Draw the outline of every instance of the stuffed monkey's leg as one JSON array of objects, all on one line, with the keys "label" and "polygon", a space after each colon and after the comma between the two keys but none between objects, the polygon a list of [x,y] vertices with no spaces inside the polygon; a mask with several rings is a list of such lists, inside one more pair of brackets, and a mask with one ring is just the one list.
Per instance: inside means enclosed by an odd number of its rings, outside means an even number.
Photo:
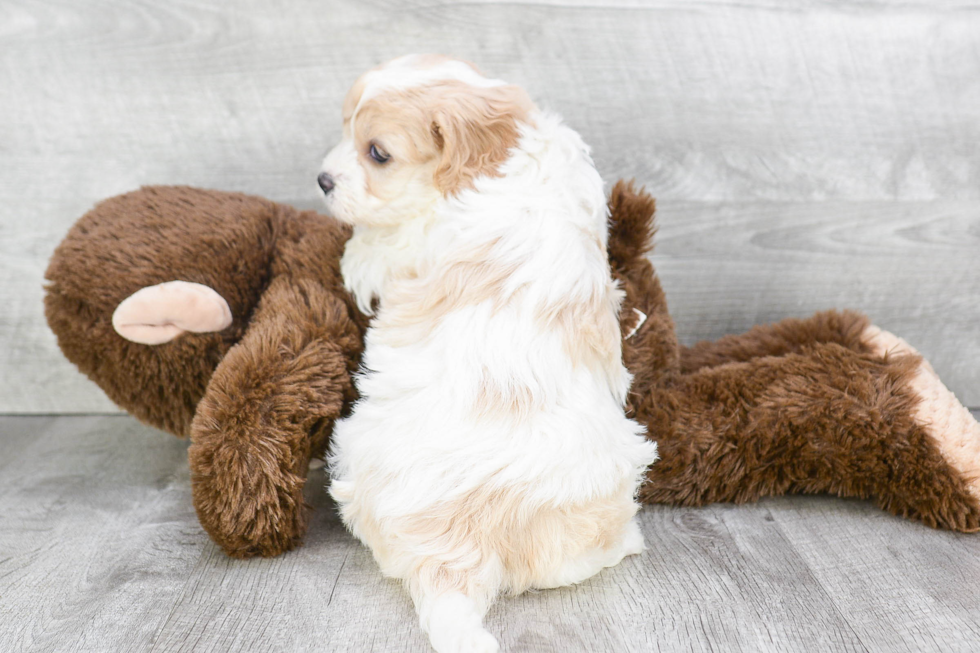
[{"label": "stuffed monkey's leg", "polygon": [[875,499],[881,507],[895,514],[918,519],[931,526],[966,531],[980,530],[980,426],[915,353],[882,357],[863,355],[833,343],[812,346],[807,351],[705,369],[679,377],[674,385],[635,399],[638,419],[647,425],[651,438],[657,440],[662,459],[651,467],[640,494],[643,501],[698,505],[716,501],[743,502],[789,493],[825,493]]},{"label": "stuffed monkey's leg", "polygon": [[620,181],[614,187],[609,199],[610,229],[608,240],[609,261],[613,276],[625,293],[620,312],[620,323],[623,340],[623,361],[633,376],[631,392],[643,396],[649,387],[662,384],[679,370],[678,347],[673,321],[670,316],[665,295],[648,255],[653,245],[655,200],[643,190],[635,188],[632,183]]},{"label": "stuffed monkey's leg", "polygon": [[716,341],[701,341],[690,347],[681,347],[680,362],[682,372],[687,373],[735,361],[741,362],[764,356],[781,356],[791,353],[801,353],[808,347],[823,343],[835,343],[859,353],[871,353],[873,348],[868,341],[876,327],[871,326],[867,317],[854,311],[835,311],[831,310],[818,313],[806,319],[789,318],[776,323],[756,326],[745,333],[725,336]]},{"label": "stuffed monkey's leg", "polygon": [[645,191],[634,188],[632,184],[620,181],[614,187],[609,199],[610,223],[608,254],[613,275],[626,292],[620,316],[624,345],[624,361],[634,377],[634,392],[642,396],[652,386],[668,382],[675,371],[690,372],[735,361],[744,361],[763,356],[778,356],[801,351],[815,344],[832,342],[862,353],[872,352],[864,332],[870,328],[867,317],[857,313],[829,311],[817,314],[807,319],[787,319],[775,324],[756,327],[744,334],[726,336],[715,342],[701,342],[689,348],[678,346],[665,295],[648,255],[653,246],[654,220],[654,201]]},{"label": "stuffed monkey's leg", "polygon": [[192,425],[189,456],[195,507],[203,528],[232,557],[275,556],[299,544],[307,526],[303,490],[311,456],[323,453],[332,424],[355,393],[350,375],[360,353],[360,336],[341,300],[316,283],[276,277],[265,292],[241,341],[230,349],[214,373]]}]

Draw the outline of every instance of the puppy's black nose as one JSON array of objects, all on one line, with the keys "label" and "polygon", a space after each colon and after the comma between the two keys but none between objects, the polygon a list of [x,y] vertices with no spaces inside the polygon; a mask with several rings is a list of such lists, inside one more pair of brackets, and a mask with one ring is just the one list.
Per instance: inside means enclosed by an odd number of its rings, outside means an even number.
[{"label": "puppy's black nose", "polygon": [[333,177],[329,174],[325,172],[321,172],[317,177],[317,181],[319,186],[325,194],[329,194],[333,189],[335,185]]}]

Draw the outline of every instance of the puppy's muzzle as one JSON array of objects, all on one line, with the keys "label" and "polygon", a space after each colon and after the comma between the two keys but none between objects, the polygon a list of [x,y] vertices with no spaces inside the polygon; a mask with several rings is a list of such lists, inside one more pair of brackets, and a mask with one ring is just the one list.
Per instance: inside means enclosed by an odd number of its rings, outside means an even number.
[{"label": "puppy's muzzle", "polygon": [[321,172],[317,177],[317,181],[319,186],[325,195],[329,194],[334,189],[335,185],[333,177],[329,174],[325,172]]}]

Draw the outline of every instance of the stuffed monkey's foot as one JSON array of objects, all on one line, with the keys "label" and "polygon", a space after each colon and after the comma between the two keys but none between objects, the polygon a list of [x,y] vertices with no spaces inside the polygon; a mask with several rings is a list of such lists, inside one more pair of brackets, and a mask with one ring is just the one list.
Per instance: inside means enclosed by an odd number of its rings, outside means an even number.
[{"label": "stuffed monkey's foot", "polygon": [[[867,326],[861,335],[861,340],[872,349],[873,354],[882,357],[900,355],[910,355],[921,356],[921,354],[903,339],[872,324]],[[922,368],[932,376],[939,377],[926,359],[922,357]]]},{"label": "stuffed monkey's foot", "polygon": [[[980,425],[955,396],[942,382],[928,361],[923,358],[910,383],[910,387],[919,401],[913,412],[913,419],[935,442],[944,459],[962,477],[969,492],[980,504]],[[871,324],[861,337],[873,350],[875,354],[885,357],[892,355],[921,355],[902,339]]]},{"label": "stuffed monkey's foot", "polygon": [[232,315],[228,303],[214,290],[208,286],[196,283],[176,280],[142,288],[125,299],[117,306],[112,317],[113,328],[125,339],[142,344],[154,345],[168,342],[187,331],[198,333],[220,331],[231,325]]},{"label": "stuffed monkey's foot", "polygon": [[914,412],[914,419],[936,442],[944,458],[962,477],[970,493],[980,504],[980,425],[925,363],[917,372],[911,383],[913,390],[920,400]]}]

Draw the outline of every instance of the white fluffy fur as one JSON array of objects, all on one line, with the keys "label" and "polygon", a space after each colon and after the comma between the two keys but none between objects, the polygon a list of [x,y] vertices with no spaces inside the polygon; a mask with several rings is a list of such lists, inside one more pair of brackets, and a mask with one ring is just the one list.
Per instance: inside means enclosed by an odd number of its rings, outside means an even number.
[{"label": "white fluffy fur", "polygon": [[[611,342],[606,365],[588,365],[570,355],[561,330],[540,315],[592,299],[615,320],[621,295],[612,282],[606,256],[607,216],[603,185],[583,141],[556,116],[536,111],[520,127],[520,139],[497,175],[478,177],[473,188],[448,197],[437,192],[422,172],[392,201],[369,197],[355,147],[348,137],[327,156],[323,168],[338,180],[327,207],[356,226],[341,263],[345,281],[365,311],[379,300],[357,385],[362,397],[351,416],[336,425],[332,444],[330,490],[352,532],[371,548],[384,574],[404,579],[436,651],[497,651],[496,640],[482,628],[482,617],[498,593],[575,584],[643,549],[634,496],[645,469],[656,459],[656,447],[622,411],[631,378],[622,364],[618,333]],[[507,276],[484,301],[463,303],[433,317],[423,330],[393,319],[406,284],[424,288],[442,283],[454,263],[472,256],[489,268],[507,270]],[[457,61],[414,77],[417,83],[462,74]],[[496,412],[478,410],[488,387],[495,389]],[[367,85],[397,86],[383,67]]]}]

